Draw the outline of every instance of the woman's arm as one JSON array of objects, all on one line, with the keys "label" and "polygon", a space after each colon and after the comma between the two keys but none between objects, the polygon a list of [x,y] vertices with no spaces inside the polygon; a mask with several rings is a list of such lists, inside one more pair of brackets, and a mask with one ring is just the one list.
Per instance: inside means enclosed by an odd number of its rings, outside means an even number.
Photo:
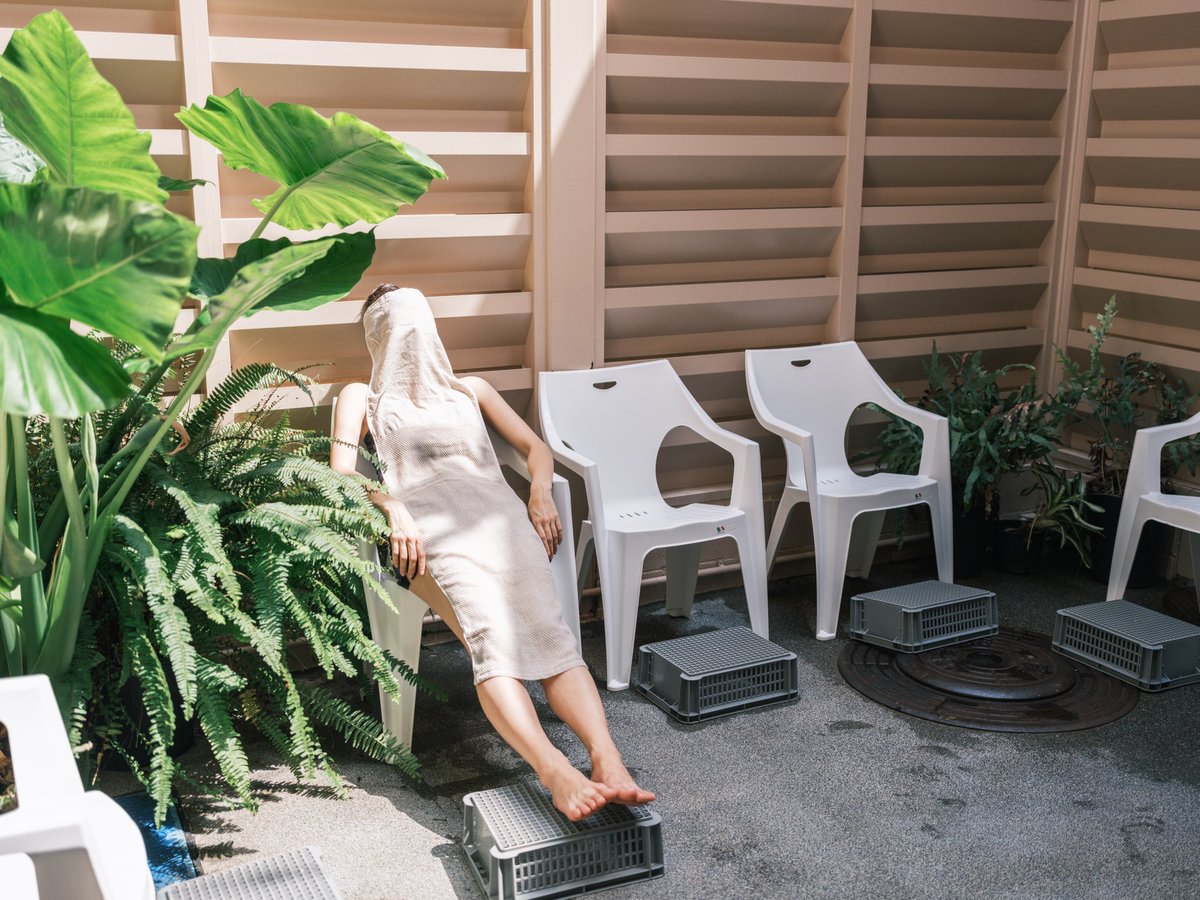
[{"label": "woman's arm", "polygon": [[548,556],[552,559],[563,538],[561,523],[552,496],[552,481],[554,470],[553,456],[549,448],[503,398],[490,383],[478,377],[468,376],[462,379],[474,392],[485,420],[498,434],[526,458],[530,476],[529,517],[546,549]]},{"label": "woman's arm", "polygon": [[[348,385],[339,394],[333,430],[334,442],[330,450],[330,466],[336,471],[349,476],[357,473],[358,447],[367,430],[366,418],[368,385],[356,383]],[[379,508],[388,519],[391,531],[390,538],[393,564],[401,574],[410,578],[425,574],[426,553],[416,525],[403,503],[386,492],[372,490],[368,495],[371,502]]]}]

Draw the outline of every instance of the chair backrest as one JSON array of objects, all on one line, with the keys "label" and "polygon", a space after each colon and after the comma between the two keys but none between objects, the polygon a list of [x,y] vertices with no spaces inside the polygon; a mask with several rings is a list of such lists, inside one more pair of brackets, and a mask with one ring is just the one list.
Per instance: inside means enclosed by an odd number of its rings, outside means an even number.
[{"label": "chair backrest", "polygon": [[677,426],[691,427],[708,418],[666,359],[590,370],[543,372],[540,377],[540,400],[543,431],[552,448],[557,440],[596,463],[605,501],[644,500],[649,497],[661,497],[656,476],[656,457],[666,435]]},{"label": "chair backrest", "polygon": [[19,807],[17,811],[53,807],[56,800],[79,797],[84,793],[66,731],[50,681],[45,675],[0,678],[0,721],[6,726]]},{"label": "chair backrest", "polygon": [[[746,376],[752,397],[761,409],[778,419],[812,433],[815,439],[817,465],[821,468],[848,468],[844,446],[846,430],[854,410],[864,403],[876,401],[892,393],[853,341],[805,347],[746,351]],[[791,442],[785,442],[790,465],[795,451]]]}]

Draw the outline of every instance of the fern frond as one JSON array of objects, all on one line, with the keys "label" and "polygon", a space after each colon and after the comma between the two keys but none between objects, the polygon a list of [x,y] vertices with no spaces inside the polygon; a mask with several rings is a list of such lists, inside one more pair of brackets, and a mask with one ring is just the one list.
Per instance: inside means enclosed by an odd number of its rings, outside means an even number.
[{"label": "fern frond", "polygon": [[[191,719],[197,691],[196,654],[187,617],[174,601],[175,590],[163,571],[163,564],[158,549],[142,528],[125,516],[117,516],[114,525],[114,532],[140,557],[142,586],[148,606],[157,626],[156,636],[170,663],[183,703],[185,718]],[[174,722],[172,716],[171,731],[167,738],[168,746],[173,738]]]},{"label": "fern frond", "polygon": [[302,687],[304,699],[316,720],[338,732],[351,746],[373,758],[396,766],[413,779],[419,779],[420,766],[408,747],[400,742],[384,728],[378,718],[355,708],[345,701],[333,696],[319,687]]},{"label": "fern frond", "polygon": [[229,708],[228,694],[240,688],[243,681],[226,667],[201,657],[198,666],[200,689],[197,700],[197,718],[227,783],[244,807],[257,811],[258,803],[253,794],[251,772],[241,739],[233,723]]}]

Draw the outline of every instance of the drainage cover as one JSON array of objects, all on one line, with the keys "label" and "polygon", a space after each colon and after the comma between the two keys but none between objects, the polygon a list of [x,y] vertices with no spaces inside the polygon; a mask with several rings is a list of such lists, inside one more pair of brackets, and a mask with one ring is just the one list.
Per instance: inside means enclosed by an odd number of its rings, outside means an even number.
[{"label": "drainage cover", "polygon": [[888,707],[918,717],[960,727],[1007,732],[1062,732],[1091,728],[1121,718],[1136,706],[1139,692],[1131,686],[1052,652],[1049,636],[1026,631],[1002,628],[996,636],[915,654],[901,654],[856,641],[848,642],[839,658],[839,670],[845,680],[860,693]]}]

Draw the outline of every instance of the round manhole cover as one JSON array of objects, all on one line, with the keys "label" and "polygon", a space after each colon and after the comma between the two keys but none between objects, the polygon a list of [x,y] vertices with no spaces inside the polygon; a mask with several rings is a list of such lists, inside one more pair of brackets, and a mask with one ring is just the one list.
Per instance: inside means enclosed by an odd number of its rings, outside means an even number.
[{"label": "round manhole cover", "polygon": [[869,698],[907,714],[960,727],[1009,732],[1060,732],[1086,729],[1119,719],[1137,706],[1138,689],[1053,653],[1047,635],[1003,628],[996,636],[915,654],[904,654],[856,641],[849,641],[839,657],[839,671],[850,685]]}]

